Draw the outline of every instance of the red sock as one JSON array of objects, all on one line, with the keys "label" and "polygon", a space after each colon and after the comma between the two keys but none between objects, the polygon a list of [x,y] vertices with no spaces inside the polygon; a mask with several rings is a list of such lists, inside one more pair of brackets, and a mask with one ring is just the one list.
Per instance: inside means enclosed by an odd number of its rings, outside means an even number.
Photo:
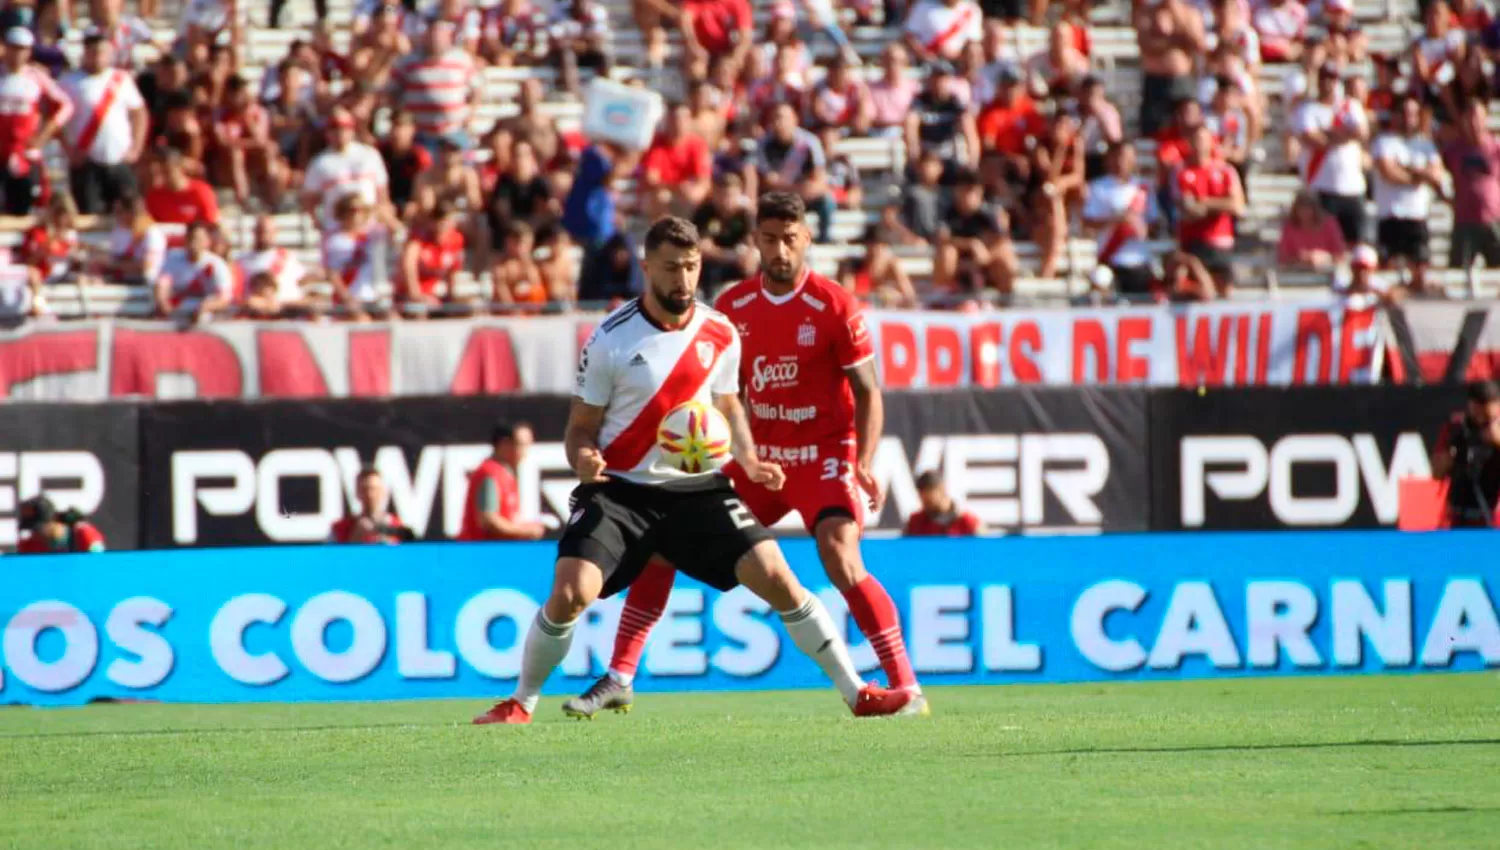
[{"label": "red sock", "polygon": [[662,615],[673,585],[675,570],[663,561],[653,558],[629,588],[617,631],[610,670],[622,674],[634,676],[649,634]]},{"label": "red sock", "polygon": [[893,601],[881,583],[872,574],[867,576],[843,594],[854,620],[875,651],[893,689],[902,689],[916,686],[917,682],[908,657],[901,632],[899,616]]}]

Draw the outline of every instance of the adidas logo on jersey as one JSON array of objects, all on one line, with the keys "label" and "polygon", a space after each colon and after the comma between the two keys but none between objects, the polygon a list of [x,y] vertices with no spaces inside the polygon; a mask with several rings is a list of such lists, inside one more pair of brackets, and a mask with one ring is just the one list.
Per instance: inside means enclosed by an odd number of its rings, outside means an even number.
[{"label": "adidas logo on jersey", "polygon": [[637,352],[628,363],[628,366],[644,366],[648,365],[647,362],[641,353]]}]

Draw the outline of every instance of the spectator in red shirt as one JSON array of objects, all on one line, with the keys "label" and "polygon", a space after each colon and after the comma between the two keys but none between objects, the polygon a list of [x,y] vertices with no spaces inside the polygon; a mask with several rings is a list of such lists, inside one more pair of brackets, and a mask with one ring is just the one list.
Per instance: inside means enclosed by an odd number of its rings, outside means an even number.
[{"label": "spectator in red shirt", "polygon": [[1245,204],[1243,189],[1235,169],[1215,156],[1212,132],[1205,126],[1200,126],[1190,138],[1191,148],[1188,158],[1176,177],[1176,193],[1179,203],[1178,235],[1182,249],[1199,260],[1213,276],[1218,292],[1227,297],[1232,277],[1232,254],[1235,243],[1235,221],[1243,212]]},{"label": "spectator in red shirt", "polygon": [[663,131],[658,134],[643,156],[641,166],[641,184],[649,218],[656,219],[672,211],[689,212],[705,201],[711,188],[712,166],[710,149],[704,139],[692,132],[692,115],[685,103],[672,104],[666,116]]},{"label": "spectator in red shirt", "polygon": [[18,523],[20,530],[27,533],[17,544],[16,554],[96,553],[105,551],[105,540],[102,534],[76,510],[59,511],[47,496],[39,495],[20,504]]},{"label": "spectator in red shirt", "polygon": [[912,514],[906,524],[904,535],[909,537],[928,536],[941,536],[954,537],[975,536],[983,532],[983,524],[975,514],[962,508],[949,496],[940,474],[932,469],[919,474],[916,484],[923,509]]},{"label": "spectator in red shirt", "polygon": [[493,453],[471,474],[465,504],[465,512],[459,540],[468,541],[499,540],[538,540],[546,533],[545,525],[537,521],[519,519],[520,501],[515,471],[524,460],[533,440],[531,427],[524,423],[511,424],[503,422],[494,426],[491,439]]},{"label": "spectator in red shirt", "polygon": [[185,225],[195,221],[203,221],[217,226],[221,217],[214,191],[208,183],[187,174],[183,155],[175,149],[168,149],[159,159],[159,174],[145,198],[147,210],[156,222]]},{"label": "spectator in red shirt", "polygon": [[707,57],[725,55],[730,66],[738,70],[754,43],[752,12],[748,0],[681,0],[680,24],[684,35],[684,58],[689,63],[706,61]]},{"label": "spectator in red shirt", "polygon": [[364,466],[356,476],[356,497],[359,503],[359,510],[336,521],[331,527],[330,542],[343,544],[393,544],[415,540],[415,534],[403,524],[397,515],[389,509],[388,491],[379,471],[372,466]]}]

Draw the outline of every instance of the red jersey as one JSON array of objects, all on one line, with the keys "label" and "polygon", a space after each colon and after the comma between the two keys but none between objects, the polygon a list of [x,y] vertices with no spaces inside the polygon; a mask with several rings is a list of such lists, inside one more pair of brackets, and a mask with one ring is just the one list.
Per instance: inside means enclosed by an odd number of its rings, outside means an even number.
[{"label": "red jersey", "polygon": [[[356,515],[347,515],[332,524],[330,536],[332,542],[343,544],[395,544],[401,542],[400,537],[387,534],[355,537],[358,525],[363,517]],[[387,529],[394,530],[404,529],[404,525],[394,512],[387,512],[379,524]]]},{"label": "red jersey", "polygon": [[417,237],[420,248],[418,259],[418,286],[422,293],[429,296],[433,295],[438,284],[446,281],[450,274],[462,268],[464,256],[465,244],[463,234],[457,229],[450,231],[441,238],[434,238],[429,234]]},{"label": "red jersey", "polygon": [[968,511],[961,511],[956,509],[949,513],[932,515],[920,510],[910,515],[904,530],[904,536],[945,536],[950,537],[973,536],[978,534],[982,524],[976,515]]},{"label": "red jersey", "polygon": [[763,289],[760,274],[726,289],[717,299],[716,307],[738,328],[741,340],[740,381],[747,400],[752,435],[767,461],[802,463],[817,461],[819,445],[852,444],[855,438],[854,397],[844,371],[874,358],[873,344],[859,303],[840,284],[806,270],[801,284],[785,297],[775,298]]},{"label": "red jersey", "polygon": [[51,554],[101,552],[105,550],[105,540],[101,532],[85,520],[73,523],[69,534],[56,543],[38,534],[30,534],[19,541],[16,550],[16,554]]},{"label": "red jersey", "polygon": [[175,191],[164,185],[148,190],[144,199],[148,212],[158,223],[187,224],[200,219],[217,225],[219,218],[219,210],[213,190],[205,181],[190,177],[187,185],[183,191]]},{"label": "red jersey", "polygon": [[44,115],[51,115],[60,126],[65,126],[72,117],[73,104],[66,92],[38,65],[28,65],[17,72],[0,67],[0,155],[8,157],[31,148],[32,140],[42,123]]},{"label": "red jersey", "polygon": [[[506,520],[514,520],[519,516],[520,504],[518,486],[513,473],[504,465],[490,456],[470,475],[460,535],[458,539],[462,541],[478,541],[492,539],[484,529],[480,521],[480,514],[495,510]],[[487,494],[486,490],[491,488],[491,492]]]},{"label": "red jersey", "polygon": [[711,55],[731,53],[738,37],[753,26],[752,12],[748,0],[685,0],[683,11],[689,18],[699,45]]},{"label": "red jersey", "polygon": [[[1237,182],[1237,175],[1231,165],[1215,160],[1195,166],[1184,166],[1176,175],[1176,189],[1178,198],[1219,199],[1230,197]],[[1222,248],[1233,248],[1235,236],[1234,217],[1225,211],[1197,219],[1182,218],[1178,227],[1179,242],[1183,245],[1204,244]]]}]

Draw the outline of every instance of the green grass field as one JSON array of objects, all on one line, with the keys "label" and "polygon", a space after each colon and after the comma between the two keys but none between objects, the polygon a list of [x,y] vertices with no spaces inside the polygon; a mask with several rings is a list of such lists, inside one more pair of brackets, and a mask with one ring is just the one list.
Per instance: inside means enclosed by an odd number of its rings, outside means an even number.
[{"label": "green grass field", "polygon": [[0,847],[575,848],[1107,848],[1479,848],[1500,846],[1500,677],[1487,674],[1098,685],[934,689],[932,718],[855,722],[829,692],[641,696],[635,713],[584,723],[563,719],[556,699],[545,700],[531,728],[473,727],[466,723],[484,704],[469,701],[249,706],[108,705],[66,710],[0,708]]}]

